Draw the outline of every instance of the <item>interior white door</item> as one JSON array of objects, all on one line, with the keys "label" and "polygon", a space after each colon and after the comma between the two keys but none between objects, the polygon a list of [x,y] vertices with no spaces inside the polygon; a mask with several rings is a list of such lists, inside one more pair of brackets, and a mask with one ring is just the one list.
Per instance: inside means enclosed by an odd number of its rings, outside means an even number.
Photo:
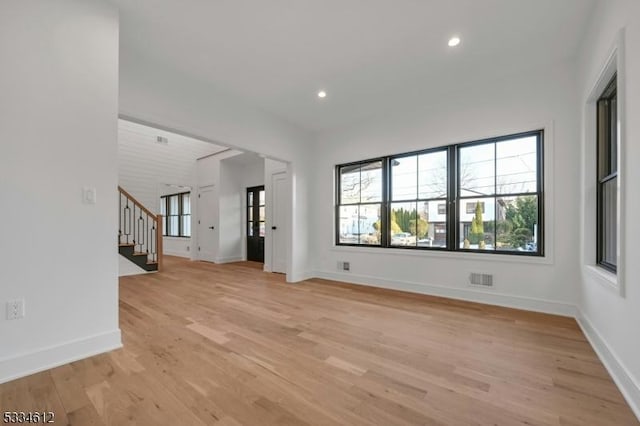
[{"label": "interior white door", "polygon": [[198,259],[206,261],[214,262],[217,254],[217,232],[216,227],[218,223],[218,210],[217,199],[215,191],[215,186],[209,186],[199,189],[198,202]]},{"label": "interior white door", "polygon": [[286,208],[287,204],[286,199],[287,194],[286,173],[277,173],[272,175],[272,199],[271,199],[273,215],[272,232],[272,272],[286,273],[286,250],[287,246],[286,241],[286,228],[287,224],[286,217]]}]

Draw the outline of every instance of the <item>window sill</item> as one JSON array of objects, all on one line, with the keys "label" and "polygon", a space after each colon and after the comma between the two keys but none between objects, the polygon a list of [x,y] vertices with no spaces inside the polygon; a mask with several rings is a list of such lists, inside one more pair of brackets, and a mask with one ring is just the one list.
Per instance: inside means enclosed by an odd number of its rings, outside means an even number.
[{"label": "window sill", "polygon": [[617,294],[621,294],[621,289],[617,275],[601,267],[593,265],[586,265],[585,270],[589,276],[602,285],[607,288],[617,293]]},{"label": "window sill", "polygon": [[388,248],[370,247],[338,246],[334,244],[331,249],[333,252],[354,253],[359,253],[379,255],[387,255],[413,257],[450,259],[470,261],[486,261],[504,263],[538,264],[549,265],[553,264],[553,258],[548,253],[544,256],[524,256],[504,254],[492,254],[444,251],[428,250],[417,250]]}]

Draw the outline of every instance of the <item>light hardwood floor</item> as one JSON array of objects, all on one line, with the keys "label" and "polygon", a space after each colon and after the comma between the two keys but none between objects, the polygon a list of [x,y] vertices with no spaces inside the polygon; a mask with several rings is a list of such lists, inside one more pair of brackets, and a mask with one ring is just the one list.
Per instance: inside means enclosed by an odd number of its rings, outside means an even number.
[{"label": "light hardwood floor", "polygon": [[125,348],[0,385],[0,411],[54,410],[57,424],[164,425],[259,425],[275,424],[346,425],[598,425],[635,425],[639,424],[573,319],[418,295],[316,280],[286,285],[282,275],[262,273],[255,263],[217,265],[191,262],[167,257],[163,273],[120,278],[120,320]]}]

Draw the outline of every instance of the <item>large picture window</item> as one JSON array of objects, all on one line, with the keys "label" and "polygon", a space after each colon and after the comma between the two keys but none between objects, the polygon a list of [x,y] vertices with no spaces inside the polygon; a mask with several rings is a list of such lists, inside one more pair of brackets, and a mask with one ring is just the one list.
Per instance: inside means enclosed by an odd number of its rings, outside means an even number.
[{"label": "large picture window", "polygon": [[612,80],[602,94],[597,104],[597,121],[598,125],[597,140],[597,222],[598,226],[597,233],[597,263],[611,272],[617,272],[617,204],[618,182],[618,140],[617,105],[617,92],[616,75]]},{"label": "large picture window", "polygon": [[163,235],[173,237],[191,237],[191,213],[190,192],[183,192],[185,193],[174,194],[162,196],[160,202],[160,214],[163,215]]},{"label": "large picture window", "polygon": [[543,130],[514,135],[453,145],[337,166],[336,241],[337,245],[361,245],[432,250],[487,252],[543,256]]}]

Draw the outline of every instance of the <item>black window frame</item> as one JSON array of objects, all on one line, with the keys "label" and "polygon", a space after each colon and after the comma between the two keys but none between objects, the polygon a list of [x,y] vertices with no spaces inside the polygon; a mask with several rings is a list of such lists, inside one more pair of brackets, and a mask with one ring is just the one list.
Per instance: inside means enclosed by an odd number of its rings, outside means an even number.
[{"label": "black window frame", "polygon": [[[191,238],[191,233],[188,235],[184,235],[183,228],[183,224],[186,220],[191,221],[191,191],[185,191],[183,192],[175,193],[164,195],[160,197],[160,203],[164,205],[165,216],[163,218],[163,236],[175,238]],[[170,208],[170,198],[177,197],[178,201],[178,213],[174,215]],[[173,232],[171,225],[170,217],[178,217],[178,233]],[[190,208],[188,213],[184,213],[183,195],[188,195]]]},{"label": "black window frame", "polygon": [[[497,137],[436,147],[399,154],[385,156],[335,165],[335,206],[334,241],[336,246],[387,248],[410,250],[462,252],[537,257],[545,257],[545,225],[544,216],[545,212],[544,171],[544,128]],[[495,248],[491,250],[467,248],[460,247],[459,239],[460,229],[460,217],[458,206],[460,202],[473,197],[460,195],[461,190],[459,186],[460,152],[461,148],[484,144],[492,144],[525,137],[536,136],[536,191],[519,193],[495,193],[492,198],[516,196],[537,196],[537,243],[536,250],[499,250]],[[446,228],[446,247],[434,247],[414,245],[407,246],[391,245],[389,224],[392,204],[391,195],[391,164],[394,159],[411,156],[432,153],[439,151],[447,151],[447,161]],[[382,162],[381,232],[379,245],[355,243],[340,242],[340,207],[350,204],[341,204],[341,170],[346,167],[352,167],[378,161]],[[494,223],[494,234],[497,227]]]},{"label": "black window frame", "polygon": [[[340,235],[340,207],[345,206],[360,206],[375,205],[380,204],[380,209],[381,213],[380,217],[381,229],[386,229],[388,221],[387,208],[388,203],[387,201],[389,192],[388,171],[388,158],[382,157],[342,164],[336,167],[337,200],[335,206],[335,229],[336,241],[339,241]],[[361,199],[359,203],[341,203],[341,169],[364,165],[381,162],[382,178],[382,198],[380,202],[367,202],[363,203]],[[380,244],[363,244],[359,243],[355,244],[345,243],[340,243],[343,245],[374,247],[385,247],[388,243],[388,237],[385,232],[381,232],[381,239]]]},{"label": "black window frame", "polygon": [[[596,264],[612,273],[617,274],[617,265],[605,260],[605,241],[607,241],[607,228],[604,223],[605,213],[605,207],[604,185],[613,180],[618,180],[618,164],[619,138],[617,126],[617,72],[609,82],[597,101],[596,108],[597,135],[596,152],[597,161],[596,172],[596,201],[597,205],[596,222]],[[618,226],[617,217],[618,207],[616,204],[616,215],[614,227],[616,245],[618,240]],[[615,100],[615,107],[612,107],[612,100]],[[615,120],[612,120],[612,114],[615,114]],[[611,137],[614,130],[616,135]]]}]

